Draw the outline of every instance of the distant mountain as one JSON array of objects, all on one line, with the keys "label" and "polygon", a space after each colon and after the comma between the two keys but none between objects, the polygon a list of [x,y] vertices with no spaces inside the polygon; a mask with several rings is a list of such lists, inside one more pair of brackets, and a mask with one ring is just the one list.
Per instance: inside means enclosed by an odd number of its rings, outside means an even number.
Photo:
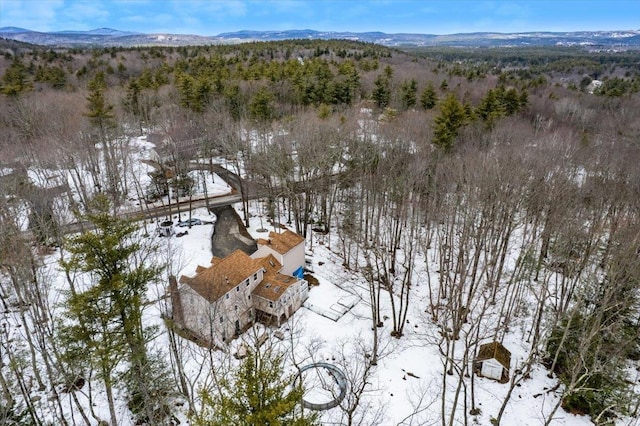
[{"label": "distant mountain", "polygon": [[0,34],[7,34],[24,32],[28,32],[31,31],[23,28],[15,27],[3,27],[1,28],[0,29]]},{"label": "distant mountain", "polygon": [[218,44],[224,44],[254,41],[267,41],[293,39],[341,39],[363,41],[392,47],[427,46],[486,47],[527,46],[581,46],[605,49],[640,49],[640,30],[610,31],[552,32],[501,33],[472,33],[443,35],[421,34],[389,34],[381,32],[325,32],[307,29],[301,30],[273,31],[255,31],[247,30],[223,33],[213,37],[182,34],[148,34],[104,28],[87,31],[38,32],[14,27],[0,28],[0,37],[46,46],[74,47],[79,46],[97,46],[101,47],[118,46],[168,46]]},{"label": "distant mountain", "polygon": [[85,35],[95,35],[116,37],[133,35],[142,34],[138,32],[122,31],[109,28],[100,28],[96,29],[87,31],[81,31],[67,30],[56,32],[58,34],[64,34],[68,35],[72,34]]}]

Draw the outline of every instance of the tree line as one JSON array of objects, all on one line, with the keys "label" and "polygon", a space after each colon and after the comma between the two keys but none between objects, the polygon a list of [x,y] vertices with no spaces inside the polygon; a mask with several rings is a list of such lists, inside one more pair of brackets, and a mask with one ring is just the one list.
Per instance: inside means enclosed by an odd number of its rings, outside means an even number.
[{"label": "tree line", "polygon": [[[411,311],[423,310],[421,345],[438,349],[442,365],[437,402],[439,423],[454,424],[479,414],[472,361],[480,342],[515,333],[526,342],[530,354],[515,367],[499,412],[490,414],[499,425],[515,388],[529,377],[534,366],[543,364],[558,381],[559,403],[544,415],[549,425],[560,408],[590,416],[598,424],[622,415],[637,415],[639,401],[625,370],[639,355],[637,293],[639,232],[638,169],[637,71],[626,53],[601,55],[603,61],[575,50],[560,51],[542,67],[538,50],[513,59],[514,52],[422,52],[416,55],[367,44],[342,41],[291,41],[234,46],[38,51],[6,55],[2,61],[2,158],[13,160],[4,167],[68,170],[77,196],[71,209],[91,217],[99,231],[63,240],[53,227],[61,207],[42,196],[26,178],[2,180],[3,241],[1,300],[6,311],[16,312],[20,327],[0,333],[5,362],[0,370],[4,406],[40,425],[45,417],[30,392],[57,382],[73,391],[83,380],[97,379],[106,391],[111,424],[117,423],[114,393],[124,392],[129,411],[150,425],[170,420],[167,388],[175,387],[204,425],[209,414],[219,419],[237,418],[230,412],[212,412],[197,401],[229,407],[231,369],[221,369],[221,377],[184,373],[182,361],[194,357],[215,368],[229,361],[209,349],[195,354],[172,332],[167,364],[150,349],[155,331],[141,323],[147,285],[166,273],[143,262],[154,249],[130,240],[135,228],[114,220],[111,214],[133,193],[144,198],[145,191],[132,175],[130,136],[151,132],[163,134],[170,153],[169,163],[180,173],[192,159],[225,156],[228,165],[245,179],[261,183],[269,192],[259,207],[273,223],[286,219],[311,244],[323,243],[364,284],[370,308],[371,334],[352,348],[359,370],[349,371],[352,390],[339,412],[345,424],[374,424],[382,419],[367,417],[365,383],[385,353],[385,338],[403,339]],[[35,238],[62,243],[61,262],[68,288],[61,300],[69,321],[55,322],[48,301],[51,282],[40,255],[22,233],[24,209],[31,211]],[[67,398],[82,419],[70,417],[63,408],[64,391],[55,398],[54,414],[61,422],[90,424],[93,415],[71,390]],[[594,77],[608,76],[600,93],[588,94],[579,88],[584,72]],[[253,354],[234,378],[250,384],[261,354]],[[199,395],[197,382],[202,378],[212,385]],[[125,388],[115,389],[113,379],[122,373]],[[24,340],[19,349],[10,344],[15,332]],[[249,200],[244,196],[243,215],[249,221]],[[197,151],[185,149],[186,142],[197,141]],[[417,406],[413,415],[419,420],[424,407]],[[418,286],[428,299],[415,299]]]}]

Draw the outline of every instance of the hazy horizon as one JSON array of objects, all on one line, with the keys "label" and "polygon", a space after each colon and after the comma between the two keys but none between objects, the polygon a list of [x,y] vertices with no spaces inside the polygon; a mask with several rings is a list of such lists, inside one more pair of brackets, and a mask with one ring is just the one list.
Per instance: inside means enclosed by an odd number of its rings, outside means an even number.
[{"label": "hazy horizon", "polygon": [[149,33],[193,34],[207,36],[245,30],[270,31],[302,30],[358,32],[378,31],[388,33],[452,34],[459,33],[492,32],[501,33],[640,30],[640,2],[628,0],[591,0],[578,2],[570,0],[485,1],[453,0],[409,1],[365,0],[221,0],[217,1],[193,0],[117,0],[103,1],[73,0],[0,0],[0,27],[18,27],[41,32],[64,31],[86,31],[102,28]]}]

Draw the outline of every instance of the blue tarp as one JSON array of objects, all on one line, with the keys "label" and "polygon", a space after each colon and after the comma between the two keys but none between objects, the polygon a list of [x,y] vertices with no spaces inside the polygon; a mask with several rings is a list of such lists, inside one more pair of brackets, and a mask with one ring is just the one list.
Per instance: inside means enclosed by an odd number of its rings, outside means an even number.
[{"label": "blue tarp", "polygon": [[302,279],[304,275],[304,268],[305,267],[301,266],[293,272],[292,275],[300,279]]}]

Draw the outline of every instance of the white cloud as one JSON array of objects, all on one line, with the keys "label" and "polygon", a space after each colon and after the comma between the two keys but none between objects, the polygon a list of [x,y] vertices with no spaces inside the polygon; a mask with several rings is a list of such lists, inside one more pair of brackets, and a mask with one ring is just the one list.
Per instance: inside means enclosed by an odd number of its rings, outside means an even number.
[{"label": "white cloud", "polygon": [[0,0],[0,27],[9,26],[13,26],[25,28],[38,31],[48,31],[58,29],[54,28],[58,11],[64,6],[64,0]]},{"label": "white cloud", "polygon": [[90,1],[80,1],[67,4],[60,14],[58,25],[65,27],[62,29],[89,30],[101,26],[107,26],[111,25],[110,20],[110,14],[102,2]]}]

